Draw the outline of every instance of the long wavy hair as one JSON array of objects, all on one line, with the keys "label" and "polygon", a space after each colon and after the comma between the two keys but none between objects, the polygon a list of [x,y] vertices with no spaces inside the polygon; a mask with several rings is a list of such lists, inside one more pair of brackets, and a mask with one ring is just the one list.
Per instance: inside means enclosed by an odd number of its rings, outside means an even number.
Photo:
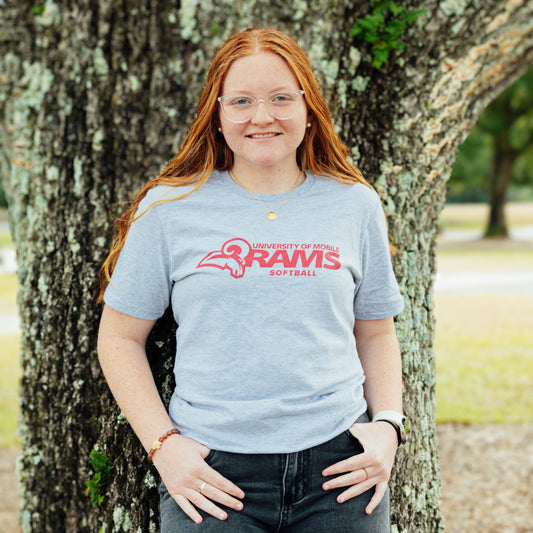
[{"label": "long wavy hair", "polygon": [[296,77],[305,94],[308,113],[312,116],[311,127],[307,128],[304,139],[297,150],[297,163],[302,169],[348,183],[367,183],[360,171],[348,161],[346,147],[335,132],[330,115],[313,73],[312,67],[306,54],[294,40],[280,31],[269,29],[249,29],[230,36],[215,55],[208,70],[205,83],[198,102],[196,117],[179,151],[158,176],[145,184],[118,223],[118,231],[109,254],[100,271],[100,294],[97,302],[102,302],[105,288],[104,279],[108,283],[124,244],[128,231],[133,221],[141,215],[136,215],[139,204],[149,190],[159,185],[178,187],[193,186],[190,191],[174,199],[155,202],[178,200],[193,193],[204,185],[214,169],[227,170],[233,166],[233,154],[219,131],[218,104],[217,98],[220,94],[227,73],[233,62],[240,58],[264,52],[272,52],[283,58]]}]

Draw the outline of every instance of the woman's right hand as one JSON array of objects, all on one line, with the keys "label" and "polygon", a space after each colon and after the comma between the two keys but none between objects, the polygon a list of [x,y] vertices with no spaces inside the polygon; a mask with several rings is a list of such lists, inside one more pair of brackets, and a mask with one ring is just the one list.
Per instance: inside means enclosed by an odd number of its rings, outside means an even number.
[{"label": "woman's right hand", "polygon": [[169,493],[184,512],[197,523],[202,522],[202,517],[197,508],[221,520],[225,520],[228,514],[213,502],[216,502],[236,510],[242,510],[244,504],[238,500],[244,498],[244,492],[234,484],[208,465],[205,461],[210,449],[206,446],[186,437],[177,434],[167,439],[154,456],[153,461]]},{"label": "woman's right hand", "polygon": [[[160,434],[161,428],[171,427],[171,422],[157,390],[145,351],[146,340],[156,320],[143,320],[117,311],[106,305],[103,310],[98,339],[98,355],[106,379],[118,403],[134,430],[146,447],[150,444],[155,434]],[[243,509],[243,504],[238,500],[244,498],[244,492],[209,466],[205,461],[210,449],[191,439],[178,435],[171,435],[153,456],[153,462],[170,494],[185,513],[197,523],[203,520],[197,508],[222,520],[228,515],[213,502],[237,510]]]}]

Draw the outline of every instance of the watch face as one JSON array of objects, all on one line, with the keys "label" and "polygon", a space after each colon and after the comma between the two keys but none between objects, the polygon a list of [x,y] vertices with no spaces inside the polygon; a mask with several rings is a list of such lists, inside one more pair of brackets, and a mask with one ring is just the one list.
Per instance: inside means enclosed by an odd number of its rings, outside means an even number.
[{"label": "watch face", "polygon": [[405,442],[406,442],[408,433],[409,433],[409,426],[408,419],[404,416],[402,419],[402,424],[403,430],[401,433],[402,439],[402,443]]}]

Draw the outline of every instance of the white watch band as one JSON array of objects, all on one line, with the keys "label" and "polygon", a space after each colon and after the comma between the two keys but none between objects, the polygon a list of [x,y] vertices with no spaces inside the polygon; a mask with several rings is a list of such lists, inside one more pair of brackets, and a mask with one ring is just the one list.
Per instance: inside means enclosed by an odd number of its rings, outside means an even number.
[{"label": "white watch band", "polygon": [[385,421],[391,424],[396,427],[398,438],[398,444],[405,442],[406,438],[406,423],[407,419],[403,414],[395,411],[389,410],[385,410],[377,413],[372,417],[372,422]]},{"label": "white watch band", "polygon": [[390,410],[384,410],[375,414],[372,419],[373,422],[380,420],[388,420],[396,422],[401,425],[405,416],[401,413],[396,411]]}]

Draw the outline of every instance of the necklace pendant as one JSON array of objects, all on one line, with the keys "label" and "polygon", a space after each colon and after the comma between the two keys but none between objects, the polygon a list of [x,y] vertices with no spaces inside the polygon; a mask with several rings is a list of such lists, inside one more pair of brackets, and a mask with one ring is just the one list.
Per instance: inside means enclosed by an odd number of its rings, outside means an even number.
[{"label": "necklace pendant", "polygon": [[269,211],[267,214],[267,217],[271,220],[276,220],[277,218],[277,213],[273,211]]}]

